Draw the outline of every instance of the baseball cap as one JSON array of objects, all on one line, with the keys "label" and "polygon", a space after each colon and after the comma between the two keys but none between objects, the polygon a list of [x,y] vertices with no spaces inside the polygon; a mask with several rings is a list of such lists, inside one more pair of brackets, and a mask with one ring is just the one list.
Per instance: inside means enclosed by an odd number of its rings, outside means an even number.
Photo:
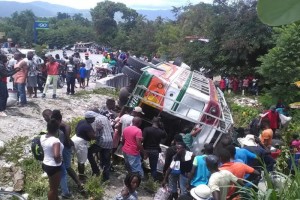
[{"label": "baseball cap", "polygon": [[85,114],[85,118],[95,118],[94,112],[92,111],[87,111]]},{"label": "baseball cap", "polygon": [[190,193],[194,199],[199,200],[208,200],[211,196],[211,191],[209,187],[206,185],[202,184],[194,188],[190,191]]},{"label": "baseball cap", "polygon": [[133,111],[139,113],[143,114],[144,116],[144,112],[143,112],[141,107],[138,106],[134,108]]},{"label": "baseball cap", "polygon": [[218,164],[219,160],[217,156],[213,155],[208,155],[205,160],[206,160],[207,165],[213,166]]}]

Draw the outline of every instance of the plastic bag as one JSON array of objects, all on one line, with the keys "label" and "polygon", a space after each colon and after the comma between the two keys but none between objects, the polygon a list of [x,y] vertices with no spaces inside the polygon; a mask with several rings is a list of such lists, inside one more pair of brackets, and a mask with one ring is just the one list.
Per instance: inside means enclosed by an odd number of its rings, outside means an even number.
[{"label": "plastic bag", "polygon": [[167,187],[163,187],[159,188],[154,197],[154,200],[167,200],[169,198],[170,194],[170,192],[169,192]]},{"label": "plastic bag", "polygon": [[286,125],[287,123],[291,121],[292,117],[288,117],[282,114],[279,114],[279,117],[282,125]]}]

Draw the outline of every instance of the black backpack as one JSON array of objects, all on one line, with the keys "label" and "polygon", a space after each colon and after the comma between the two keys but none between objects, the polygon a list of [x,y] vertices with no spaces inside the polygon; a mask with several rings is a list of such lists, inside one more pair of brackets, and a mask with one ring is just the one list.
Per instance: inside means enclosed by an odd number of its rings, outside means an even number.
[{"label": "black backpack", "polygon": [[39,135],[34,138],[31,142],[31,150],[33,155],[36,160],[43,161],[44,156],[44,152],[42,147],[41,144],[41,140],[40,142],[41,135],[46,134],[45,132],[41,132]]}]

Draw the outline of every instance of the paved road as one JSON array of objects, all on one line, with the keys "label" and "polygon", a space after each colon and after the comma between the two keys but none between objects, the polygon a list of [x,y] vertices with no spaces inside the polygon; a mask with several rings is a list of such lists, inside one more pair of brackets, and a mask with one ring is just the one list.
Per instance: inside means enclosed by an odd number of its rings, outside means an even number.
[{"label": "paved road", "polygon": [[[98,61],[101,63],[102,63],[103,55],[101,54],[102,55],[96,54],[90,54],[89,58],[93,61],[93,65],[94,64]],[[61,58],[63,57],[62,50],[56,50],[49,53],[52,54],[54,57],[57,54],[59,54]],[[74,52],[69,50],[65,52],[68,54],[66,55],[71,56]],[[80,56],[83,60],[85,57],[85,53],[80,53]]]}]

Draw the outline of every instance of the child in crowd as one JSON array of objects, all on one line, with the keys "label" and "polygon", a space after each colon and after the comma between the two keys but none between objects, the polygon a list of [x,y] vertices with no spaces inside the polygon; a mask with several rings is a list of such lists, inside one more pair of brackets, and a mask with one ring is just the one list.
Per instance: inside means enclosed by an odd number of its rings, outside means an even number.
[{"label": "child in crowd", "polygon": [[141,182],[141,178],[139,174],[131,173],[130,173],[126,175],[124,182],[125,185],[121,192],[115,198],[115,200],[137,200],[138,198],[136,190],[139,186]]},{"label": "child in crowd", "polygon": [[80,86],[81,88],[85,88],[85,80],[87,72],[85,68],[85,64],[81,64],[83,65],[81,66],[79,71],[80,77]]}]

